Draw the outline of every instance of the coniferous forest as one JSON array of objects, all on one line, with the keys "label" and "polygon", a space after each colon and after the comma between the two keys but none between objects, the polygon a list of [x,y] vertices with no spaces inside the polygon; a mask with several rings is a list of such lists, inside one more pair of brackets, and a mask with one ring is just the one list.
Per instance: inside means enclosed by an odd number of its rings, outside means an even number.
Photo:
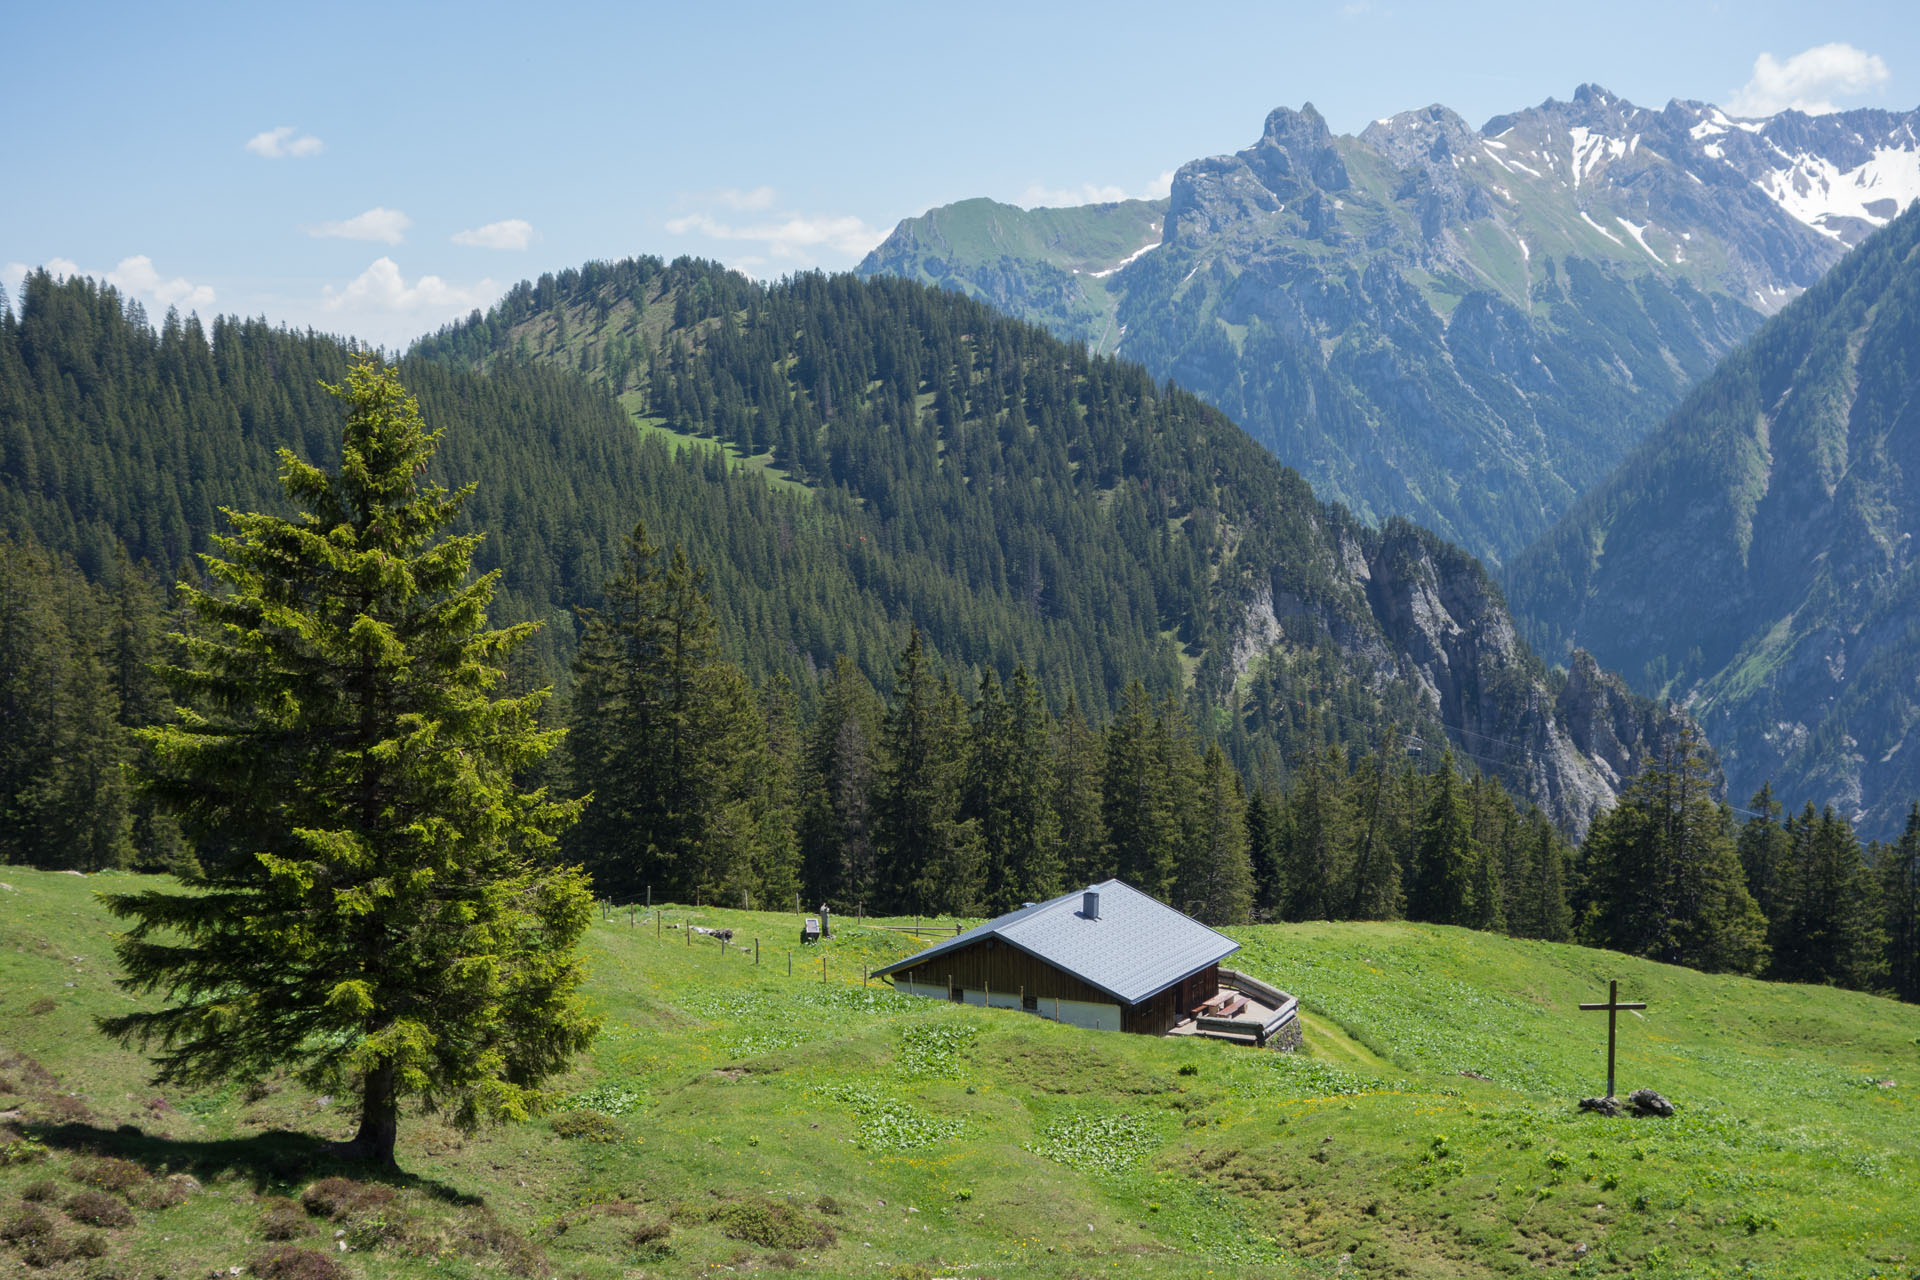
[{"label": "coniferous forest", "polygon": [[[982,375],[929,391],[914,348],[891,349],[879,302],[893,302],[938,336],[952,301],[908,285],[805,277],[769,295],[698,264],[624,264],[654,306],[670,297],[677,343],[651,346],[644,324],[609,352],[588,346],[589,380],[527,350],[524,320],[566,323],[529,285],[489,317],[447,331],[399,368],[443,442],[435,466],[473,491],[455,527],[479,535],[475,567],[499,573],[496,620],[545,624],[514,658],[513,683],[561,690],[549,720],[569,733],[534,778],[588,804],[559,847],[608,898],[775,904],[800,898],[881,913],[994,913],[1115,874],[1209,921],[1403,918],[1602,945],[1703,968],[1920,995],[1920,809],[1895,844],[1862,846],[1844,819],[1757,796],[1745,822],[1714,797],[1714,767],[1695,736],[1678,733],[1579,845],[1448,744],[1434,712],[1404,687],[1368,690],[1327,646],[1240,673],[1221,661],[1209,582],[1224,527],[1283,543],[1330,514],[1288,472],[1266,490],[1208,412],[1113,362],[1093,361],[1016,324],[957,325],[945,336]],[[350,353],[333,341],[242,322],[148,324],[110,290],[36,277],[4,325],[4,544],[0,544],[1,859],[48,866],[191,869],[202,854],[135,780],[153,769],[141,731],[169,713],[156,670],[187,621],[170,580],[201,581],[193,557],[237,510],[276,509],[274,446],[325,460],[338,448],[337,418],[320,383],[343,377]],[[1005,423],[1069,408],[1085,434],[1051,453]],[[635,429],[606,391],[639,399],[643,420],[698,422],[725,451]],[[795,356],[738,349],[825,316],[824,337]],[[1224,718],[1195,688],[1243,676],[1252,693]],[[1122,535],[1108,540],[1066,496],[1085,487]],[[941,423],[938,466],[897,423]],[[745,385],[731,372],[790,363],[792,381]],[[1059,544],[997,536],[1057,524]],[[1279,505],[1247,519],[1249,491]]]}]

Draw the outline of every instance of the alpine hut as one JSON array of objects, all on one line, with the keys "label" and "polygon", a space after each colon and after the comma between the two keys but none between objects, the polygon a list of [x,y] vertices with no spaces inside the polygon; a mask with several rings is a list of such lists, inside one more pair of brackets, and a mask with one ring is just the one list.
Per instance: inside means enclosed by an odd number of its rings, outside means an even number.
[{"label": "alpine hut", "polygon": [[1220,961],[1239,949],[1238,943],[1116,878],[1012,911],[876,971],[875,976],[891,976],[897,991],[979,1005],[1021,1009],[1081,1027],[1151,1034],[1168,1034],[1221,990]]}]

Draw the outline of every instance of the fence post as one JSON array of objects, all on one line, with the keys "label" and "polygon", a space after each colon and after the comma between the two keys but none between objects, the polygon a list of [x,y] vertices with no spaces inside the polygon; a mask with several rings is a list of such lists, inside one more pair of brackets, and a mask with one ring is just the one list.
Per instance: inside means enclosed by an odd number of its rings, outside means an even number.
[{"label": "fence post", "polygon": [[656,921],[656,938],[662,937],[662,927],[661,912],[655,909]]},{"label": "fence post", "polygon": [[790,947],[787,951],[787,968],[788,976],[792,976],[792,951]]},{"label": "fence post", "polygon": [[760,942],[757,936],[754,940],[754,963],[757,967],[760,963]]},{"label": "fence post", "polygon": [[827,957],[824,951],[821,957],[822,963],[822,981],[824,984],[827,980]]}]

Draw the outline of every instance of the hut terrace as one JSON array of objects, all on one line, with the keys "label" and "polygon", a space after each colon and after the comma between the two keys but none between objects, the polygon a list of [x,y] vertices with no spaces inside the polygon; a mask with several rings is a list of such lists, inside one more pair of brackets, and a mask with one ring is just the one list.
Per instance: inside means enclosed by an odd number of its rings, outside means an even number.
[{"label": "hut terrace", "polygon": [[1237,951],[1240,944],[1116,878],[1008,913],[876,971],[876,976],[889,976],[900,992],[990,1007],[1016,1008],[1084,1028],[1152,1034],[1198,1034],[1262,1045],[1274,1040],[1287,1048],[1299,1043],[1295,1000],[1283,992],[1220,966],[1220,961]]}]

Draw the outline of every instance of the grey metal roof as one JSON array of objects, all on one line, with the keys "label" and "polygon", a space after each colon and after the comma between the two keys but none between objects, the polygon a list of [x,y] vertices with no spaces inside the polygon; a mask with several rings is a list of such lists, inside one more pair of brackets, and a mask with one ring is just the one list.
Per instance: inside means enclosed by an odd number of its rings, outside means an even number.
[{"label": "grey metal roof", "polygon": [[1085,890],[1077,890],[1046,902],[1015,910],[875,971],[879,977],[993,936],[1077,977],[1131,1006],[1240,949],[1236,942],[1115,878],[1090,887],[1100,893],[1100,919],[1088,919],[1081,910]]}]

